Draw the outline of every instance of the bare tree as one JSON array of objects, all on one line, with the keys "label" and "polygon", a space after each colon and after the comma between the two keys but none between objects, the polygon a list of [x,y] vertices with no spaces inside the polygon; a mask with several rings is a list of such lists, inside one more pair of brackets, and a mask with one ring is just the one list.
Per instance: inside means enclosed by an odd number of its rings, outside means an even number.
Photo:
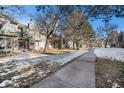
[{"label": "bare tree", "polygon": [[19,5],[21,6],[15,5],[0,5],[0,12],[2,13],[11,14],[14,15],[14,14],[18,15],[16,14],[20,15],[21,14],[22,16],[22,12],[24,15],[25,8],[24,10],[24,6]]},{"label": "bare tree", "polygon": [[52,33],[53,35],[53,31],[54,33],[57,29],[57,27],[59,23],[58,19],[59,21],[59,15],[61,14],[57,13],[58,14],[53,13],[50,11],[48,11],[44,16],[40,15],[36,17],[38,18],[34,21],[36,21],[36,26],[38,29],[40,31],[44,33],[45,33],[46,37],[45,45],[44,48],[43,52],[45,53],[47,48],[49,38]]},{"label": "bare tree", "polygon": [[71,38],[71,39],[73,42],[73,49],[75,49],[75,45],[78,50],[79,48],[80,41],[82,40],[82,39],[90,37],[90,36],[92,33],[93,35],[92,30],[93,32],[92,27],[89,23],[86,18],[83,14],[82,12],[74,12],[71,14],[70,15],[67,19],[66,26],[65,34],[68,34],[66,36],[72,37]]},{"label": "bare tree", "polygon": [[117,29],[118,26],[115,24],[105,23],[103,27],[101,26],[97,28],[97,33],[98,37],[99,37],[105,41],[105,48],[106,48],[108,44],[113,30]]},{"label": "bare tree", "polygon": [[54,32],[59,31],[57,30],[61,23],[65,18],[65,14],[66,15],[73,11],[73,8],[71,8],[75,6],[37,6],[37,9],[39,12],[38,16],[37,14],[35,19],[36,27],[40,30],[38,31],[45,32],[46,36],[45,46],[44,47],[43,52],[45,53],[47,48],[48,42],[48,41],[50,37]]},{"label": "bare tree", "polygon": [[77,40],[75,39],[77,39],[79,34],[78,35],[79,30],[77,29],[79,29],[79,25],[83,23],[82,20],[83,22],[85,18],[83,17],[82,12],[72,12],[67,18],[66,23],[66,27],[65,34],[66,36],[70,36],[71,41],[72,39],[73,45],[73,49],[75,49],[75,45]]}]

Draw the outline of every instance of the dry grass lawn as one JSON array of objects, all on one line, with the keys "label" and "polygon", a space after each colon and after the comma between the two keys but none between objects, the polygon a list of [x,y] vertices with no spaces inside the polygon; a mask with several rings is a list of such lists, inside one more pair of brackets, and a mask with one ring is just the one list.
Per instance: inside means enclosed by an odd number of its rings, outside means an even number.
[{"label": "dry grass lawn", "polygon": [[116,60],[112,61],[108,59],[103,59],[97,58],[96,63],[96,87],[100,88],[104,88],[119,87],[124,87],[124,63],[117,61]]},{"label": "dry grass lawn", "polygon": [[59,54],[68,53],[73,51],[75,50],[69,49],[60,49],[62,50],[56,49],[50,49],[49,51],[48,49],[46,53],[49,54]]},{"label": "dry grass lawn", "polygon": [[[50,49],[45,52],[47,53],[44,53],[45,54],[53,55],[60,54],[68,53],[74,51],[73,49]],[[41,49],[41,51],[32,51],[32,53],[33,53],[36,54],[34,53],[39,54],[43,54],[43,49],[42,51]]]}]

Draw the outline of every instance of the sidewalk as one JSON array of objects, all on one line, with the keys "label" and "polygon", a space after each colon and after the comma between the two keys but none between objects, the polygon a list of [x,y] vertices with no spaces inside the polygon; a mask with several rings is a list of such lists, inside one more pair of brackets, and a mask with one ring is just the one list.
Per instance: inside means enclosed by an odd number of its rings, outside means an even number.
[{"label": "sidewalk", "polygon": [[90,52],[88,52],[82,55],[78,58],[74,60],[70,63],[58,71],[54,74],[43,80],[38,83],[33,85],[32,88],[91,88],[95,87],[95,56],[92,52],[91,50]]}]

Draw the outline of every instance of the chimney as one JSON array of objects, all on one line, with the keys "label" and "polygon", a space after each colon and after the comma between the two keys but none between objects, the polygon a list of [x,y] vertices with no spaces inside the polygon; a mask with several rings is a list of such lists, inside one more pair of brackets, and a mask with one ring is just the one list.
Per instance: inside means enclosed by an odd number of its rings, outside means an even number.
[{"label": "chimney", "polygon": [[31,29],[31,25],[33,20],[31,18],[28,24],[28,28]]},{"label": "chimney", "polygon": [[30,30],[30,24],[28,22],[28,27]]}]

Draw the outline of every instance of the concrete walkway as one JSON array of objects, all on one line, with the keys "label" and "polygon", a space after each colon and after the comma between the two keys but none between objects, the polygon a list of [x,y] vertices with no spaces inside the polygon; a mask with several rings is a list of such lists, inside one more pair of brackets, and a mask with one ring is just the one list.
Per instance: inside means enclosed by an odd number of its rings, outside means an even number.
[{"label": "concrete walkway", "polygon": [[59,70],[54,74],[43,80],[36,84],[31,87],[34,88],[94,88],[95,86],[95,56],[92,51],[90,51],[82,55],[68,64],[66,66]]}]

